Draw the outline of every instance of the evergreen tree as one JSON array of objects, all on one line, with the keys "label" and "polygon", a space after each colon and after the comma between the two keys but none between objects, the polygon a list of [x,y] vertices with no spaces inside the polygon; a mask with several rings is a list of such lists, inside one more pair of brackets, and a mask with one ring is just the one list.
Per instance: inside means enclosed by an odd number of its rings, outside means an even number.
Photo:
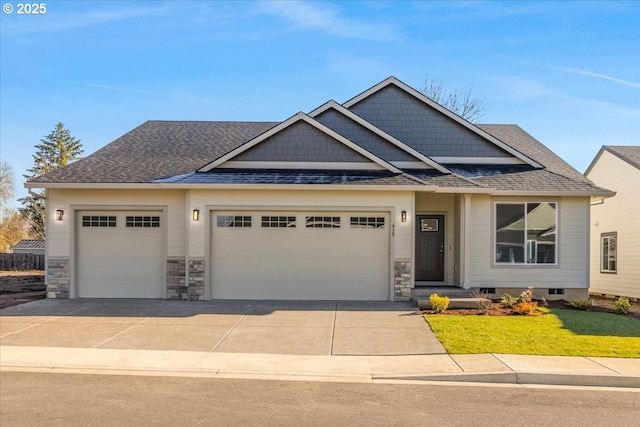
[{"label": "evergreen tree", "polygon": [[[81,142],[72,136],[69,130],[65,128],[62,122],[58,122],[51,133],[40,140],[40,144],[35,145],[36,153],[33,155],[34,163],[33,167],[27,170],[28,174],[23,176],[28,180],[42,176],[48,173],[65,166],[79,158],[83,151]],[[31,233],[34,238],[44,239],[46,232],[45,228],[46,208],[44,193],[31,192],[37,195],[32,194],[19,200],[23,205],[21,211],[24,217],[29,221]]]}]

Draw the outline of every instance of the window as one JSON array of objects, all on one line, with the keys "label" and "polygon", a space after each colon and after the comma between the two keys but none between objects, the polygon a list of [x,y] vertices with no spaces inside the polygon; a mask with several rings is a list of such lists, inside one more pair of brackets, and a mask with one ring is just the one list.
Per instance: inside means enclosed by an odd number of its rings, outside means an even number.
[{"label": "window", "polygon": [[565,293],[565,289],[563,288],[549,288],[548,291],[548,295],[564,295]]},{"label": "window", "polygon": [[145,228],[156,228],[160,227],[160,220],[159,216],[126,216],[126,227]]},{"label": "window", "polygon": [[606,273],[617,273],[617,231],[612,233],[605,233],[601,234],[601,272]]},{"label": "window", "polygon": [[385,217],[350,217],[350,228],[384,228],[385,222]]},{"label": "window", "polygon": [[495,214],[495,264],[554,264],[558,261],[556,256],[557,234],[557,203],[496,203]]},{"label": "window", "polygon": [[116,216],[82,216],[82,227],[116,227]]},{"label": "window", "polygon": [[261,220],[261,224],[263,228],[296,228],[296,216],[262,216]]},{"label": "window", "polygon": [[218,215],[216,218],[218,227],[251,227],[251,216],[245,216],[223,215]]},{"label": "window", "polygon": [[306,216],[305,228],[340,228],[340,217],[332,216]]}]

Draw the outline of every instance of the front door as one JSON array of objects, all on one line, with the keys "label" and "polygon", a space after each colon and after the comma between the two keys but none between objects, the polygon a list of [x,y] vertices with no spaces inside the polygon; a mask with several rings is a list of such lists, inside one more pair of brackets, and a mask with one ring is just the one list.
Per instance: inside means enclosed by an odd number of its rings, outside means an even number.
[{"label": "front door", "polygon": [[415,270],[416,281],[444,281],[444,256],[445,252],[444,239],[444,215],[417,215],[416,220],[415,261],[416,265]]}]

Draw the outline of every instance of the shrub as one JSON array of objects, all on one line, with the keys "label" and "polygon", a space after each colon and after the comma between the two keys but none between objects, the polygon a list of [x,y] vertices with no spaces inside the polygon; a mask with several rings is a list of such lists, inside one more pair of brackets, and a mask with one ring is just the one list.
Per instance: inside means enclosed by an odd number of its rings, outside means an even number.
[{"label": "shrub", "polygon": [[472,293],[473,298],[479,299],[478,300],[478,307],[484,315],[485,314],[491,309],[493,303],[492,301],[488,296],[488,294],[481,292],[477,290]]},{"label": "shrub", "polygon": [[583,311],[588,309],[591,303],[587,300],[576,300],[571,302],[570,301],[570,306],[575,309],[578,310],[583,310]]},{"label": "shrub", "polygon": [[537,310],[537,302],[533,301],[523,301],[514,305],[512,309],[513,313],[517,314],[526,315],[532,315],[536,314]]},{"label": "shrub", "polygon": [[506,307],[511,308],[519,302],[519,298],[513,296],[505,292],[502,296],[501,303]]},{"label": "shrub", "polygon": [[449,299],[447,296],[441,297],[437,294],[431,294],[430,297],[430,302],[434,311],[437,313],[441,313],[445,311],[448,307],[449,303]]},{"label": "shrub", "polygon": [[529,286],[527,289],[520,294],[518,303],[519,302],[532,302],[534,296],[533,287]]},{"label": "shrub", "polygon": [[631,305],[629,299],[625,297],[619,297],[615,302],[615,308],[617,312],[624,315],[628,313]]}]

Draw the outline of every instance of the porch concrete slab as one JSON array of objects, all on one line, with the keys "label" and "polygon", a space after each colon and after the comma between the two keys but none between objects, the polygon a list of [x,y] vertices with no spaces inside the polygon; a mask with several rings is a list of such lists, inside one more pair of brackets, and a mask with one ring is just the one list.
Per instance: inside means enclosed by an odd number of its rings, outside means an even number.
[{"label": "porch concrete slab", "polygon": [[130,327],[132,325],[120,323],[75,323],[64,325],[48,322],[38,324],[28,328],[3,336],[0,340],[0,345],[23,346],[68,347],[93,347],[121,332]]},{"label": "porch concrete slab", "polygon": [[199,325],[185,324],[148,324],[146,322],[135,326],[99,344],[97,348],[152,350],[199,351],[210,351],[220,343],[230,329],[226,326]]},{"label": "porch concrete slab", "polygon": [[591,375],[607,375],[616,374],[612,370],[585,357],[563,356],[547,356],[500,354],[494,356],[513,370],[522,373],[534,373],[565,374],[570,373],[574,375],[586,374]]},{"label": "porch concrete slab", "polygon": [[613,358],[591,357],[590,360],[596,363],[614,371],[619,374],[624,375],[635,376],[640,377],[640,359]]},{"label": "porch concrete slab", "polygon": [[465,354],[461,355],[449,355],[465,373],[508,373],[513,372],[510,368],[492,354]]},{"label": "porch concrete slab", "polygon": [[215,350],[216,352],[290,354],[299,355],[329,355],[332,332],[332,328],[320,328],[277,326],[279,327],[261,326],[238,326],[229,334]]},{"label": "porch concrete slab", "polygon": [[447,354],[442,345],[432,333],[428,334],[425,326],[421,328],[361,328],[349,328],[343,327],[335,329],[332,354],[337,355],[406,355],[429,354]]}]

